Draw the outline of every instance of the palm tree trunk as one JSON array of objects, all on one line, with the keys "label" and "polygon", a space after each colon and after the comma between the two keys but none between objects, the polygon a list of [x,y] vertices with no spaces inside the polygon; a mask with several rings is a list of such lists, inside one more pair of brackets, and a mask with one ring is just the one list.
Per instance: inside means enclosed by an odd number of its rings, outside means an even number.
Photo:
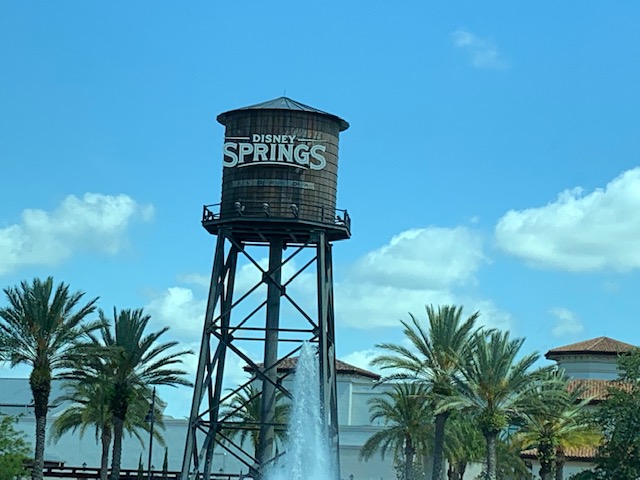
[{"label": "palm tree trunk", "polygon": [[46,432],[46,419],[47,415],[51,381],[51,374],[48,369],[35,367],[32,371],[30,377],[30,384],[34,401],[34,411],[36,419],[35,445],[34,460],[32,475],[33,480],[43,480],[44,456]]},{"label": "palm tree trunk", "polygon": [[405,438],[405,480],[414,480],[413,472],[414,450],[411,437],[408,434]]},{"label": "palm tree trunk", "polygon": [[542,442],[538,447],[539,451],[538,457],[540,462],[540,476],[541,480],[552,480],[553,456],[553,448],[550,443],[546,442]]},{"label": "palm tree trunk", "polygon": [[486,433],[485,436],[487,447],[487,477],[486,475],[487,480],[497,480],[497,461],[496,446],[497,432],[495,433]]},{"label": "palm tree trunk", "polygon": [[453,462],[449,463],[448,472],[448,480],[463,480],[464,474],[466,469],[467,463],[463,461]]},{"label": "palm tree trunk", "polygon": [[120,470],[122,447],[122,438],[123,434],[124,420],[114,415],[113,421],[114,425],[113,434],[113,442],[112,465],[109,480],[120,480]]},{"label": "palm tree trunk", "polygon": [[464,475],[467,467],[467,462],[465,461],[460,461],[462,462],[458,462],[458,468],[459,480],[463,480]]},{"label": "palm tree trunk", "polygon": [[563,472],[565,460],[565,456],[564,451],[560,448],[557,449],[556,458],[556,471],[555,476],[556,480],[563,480],[564,474]]},{"label": "palm tree trunk", "polygon": [[46,431],[46,415],[40,415],[36,415],[36,429],[34,462],[33,466],[32,475],[33,480],[43,480],[44,456],[44,451]]},{"label": "palm tree trunk", "polygon": [[109,449],[111,445],[112,435],[111,427],[105,425],[102,430],[101,439],[102,446],[102,450],[100,470],[100,480],[107,480],[108,467],[109,453]]},{"label": "palm tree trunk", "polygon": [[444,451],[444,438],[446,422],[451,412],[443,412],[435,415],[435,432],[433,456],[432,480],[442,480],[444,471],[443,467]]},{"label": "palm tree trunk", "polygon": [[541,460],[541,465],[539,473],[540,475],[541,480],[551,480],[552,473],[551,466],[547,461],[545,461]]}]

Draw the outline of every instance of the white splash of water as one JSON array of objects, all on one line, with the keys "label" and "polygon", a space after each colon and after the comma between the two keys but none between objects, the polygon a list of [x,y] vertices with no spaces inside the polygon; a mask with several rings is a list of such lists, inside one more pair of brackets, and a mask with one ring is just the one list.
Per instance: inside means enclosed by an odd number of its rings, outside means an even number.
[{"label": "white splash of water", "polygon": [[298,360],[294,379],[292,407],[291,411],[286,444],[286,452],[266,476],[267,480],[332,480],[337,478],[336,470],[331,452],[326,426],[322,419],[321,408],[319,372],[316,349],[306,342],[302,346]]}]

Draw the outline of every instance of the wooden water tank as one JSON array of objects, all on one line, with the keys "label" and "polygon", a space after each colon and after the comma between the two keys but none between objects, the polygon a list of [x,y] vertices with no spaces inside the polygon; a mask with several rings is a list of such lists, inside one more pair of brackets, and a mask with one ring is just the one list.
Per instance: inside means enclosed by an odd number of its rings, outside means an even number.
[{"label": "wooden water tank", "polygon": [[349,127],[348,123],[336,116],[299,103],[284,96],[271,101],[223,113],[218,116],[218,121],[226,127],[223,158],[222,196],[218,221],[224,222],[238,220],[256,222],[264,220],[268,222],[325,225],[330,228],[346,219],[336,212],[339,133]]}]

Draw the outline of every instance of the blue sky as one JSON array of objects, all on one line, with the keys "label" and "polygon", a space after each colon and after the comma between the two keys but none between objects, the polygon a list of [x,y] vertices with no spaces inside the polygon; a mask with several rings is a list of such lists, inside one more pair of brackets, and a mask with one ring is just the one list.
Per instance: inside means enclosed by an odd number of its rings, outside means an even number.
[{"label": "blue sky", "polygon": [[[214,119],[221,112],[283,95],[346,118],[352,125],[341,137],[338,205],[348,209],[353,221],[353,239],[336,244],[334,252],[338,357],[364,367],[378,342],[403,340],[398,323],[411,312],[424,317],[424,304],[461,303],[469,314],[480,309],[484,324],[510,329],[514,335],[526,337],[525,350],[541,350],[602,335],[640,345],[636,320],[640,305],[640,92],[640,3],[625,0],[612,5],[599,2],[403,2],[171,2],[3,2],[0,6],[0,202],[0,285],[11,286],[23,279],[49,275],[100,298],[101,308],[145,307],[153,316],[153,328],[171,325],[171,336],[197,349],[215,240],[200,225],[201,205],[220,201],[223,128]],[[185,414],[189,393],[167,392],[170,414]],[[24,375],[24,371],[2,371],[4,375]]]}]

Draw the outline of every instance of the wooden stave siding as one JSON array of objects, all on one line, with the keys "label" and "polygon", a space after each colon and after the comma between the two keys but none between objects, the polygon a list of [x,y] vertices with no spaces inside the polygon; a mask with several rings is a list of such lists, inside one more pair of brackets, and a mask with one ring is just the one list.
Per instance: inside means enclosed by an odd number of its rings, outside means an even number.
[{"label": "wooden stave siding", "polygon": [[[242,216],[254,218],[266,217],[261,204],[269,203],[271,216],[278,219],[296,221],[300,219],[334,225],[336,204],[338,159],[339,123],[330,117],[314,113],[284,110],[251,110],[234,112],[226,120],[225,137],[249,136],[253,134],[294,134],[299,138],[318,138],[326,148],[325,157],[328,163],[323,170],[302,169],[269,165],[261,166],[223,168],[221,214],[222,220],[239,216],[234,203],[239,200],[245,208]],[[233,180],[280,179],[314,183],[315,189],[311,190],[294,187],[272,186],[233,186]],[[299,208],[298,219],[294,215],[290,204],[296,204]]]}]

